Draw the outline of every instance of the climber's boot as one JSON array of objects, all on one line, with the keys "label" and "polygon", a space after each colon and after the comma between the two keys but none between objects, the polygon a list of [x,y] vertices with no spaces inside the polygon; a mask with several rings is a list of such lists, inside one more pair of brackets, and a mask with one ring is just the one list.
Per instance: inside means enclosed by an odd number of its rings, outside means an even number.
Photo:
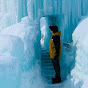
[{"label": "climber's boot", "polygon": [[61,81],[61,78],[52,78],[52,82],[53,84],[58,83],[62,82]]}]

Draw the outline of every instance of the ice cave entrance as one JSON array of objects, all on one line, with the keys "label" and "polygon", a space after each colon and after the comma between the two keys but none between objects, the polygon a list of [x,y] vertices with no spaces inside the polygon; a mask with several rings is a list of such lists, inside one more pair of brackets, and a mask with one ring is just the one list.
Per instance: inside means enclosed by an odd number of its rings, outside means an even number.
[{"label": "ice cave entrance", "polygon": [[[55,74],[52,64],[51,60],[48,56],[49,50],[49,44],[52,32],[51,34],[51,32],[49,28],[49,26],[54,26],[56,25],[57,27],[59,23],[58,18],[60,16],[56,16],[50,15],[52,16],[48,15],[45,15],[47,16],[43,16],[40,20],[40,24],[41,36],[41,68],[42,68],[41,72],[42,76],[45,80],[45,81],[49,80],[48,81],[53,78]],[[72,72],[70,71],[74,68],[75,64],[75,58],[74,60],[75,56],[75,49],[72,44],[73,43],[68,42],[64,42],[64,39],[63,41],[61,36],[61,57],[60,62],[61,72],[61,76],[63,81],[67,79],[67,76]],[[60,32],[59,28],[58,26],[58,32],[59,30]],[[64,36],[63,34],[62,36]]]},{"label": "ice cave entrance", "polygon": [[41,65],[42,71],[41,69],[41,74],[45,82],[52,83],[51,80],[53,77],[54,79],[55,72],[53,67],[51,58],[48,57],[49,49],[49,44],[52,32],[51,34],[51,32],[49,28],[49,26],[53,26],[57,25],[57,17],[55,16],[44,16],[40,19],[40,23],[41,37]]},{"label": "ice cave entrance", "polygon": [[47,15],[45,16],[44,16],[40,19],[40,23],[41,37],[41,45],[44,46],[48,51],[49,47],[49,44],[51,36],[51,32],[49,28],[49,26],[53,26],[57,25],[58,21],[57,20],[57,16],[50,15],[52,16]]}]

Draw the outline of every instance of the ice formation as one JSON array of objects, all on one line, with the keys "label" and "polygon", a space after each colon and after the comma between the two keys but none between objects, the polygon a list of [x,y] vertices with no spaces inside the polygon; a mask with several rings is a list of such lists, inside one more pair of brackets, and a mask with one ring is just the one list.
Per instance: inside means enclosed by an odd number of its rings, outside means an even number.
[{"label": "ice formation", "polygon": [[21,64],[19,59],[21,59],[21,60],[25,58],[23,57],[24,51],[24,45],[22,41],[19,37],[10,35],[0,35],[0,48],[1,46],[0,51],[0,86],[3,88],[7,88],[5,87],[9,88],[13,87],[14,88],[21,86],[17,83],[20,83],[20,81],[19,81],[21,77],[21,73],[20,66],[22,63]]},{"label": "ice formation", "polygon": [[[53,24],[57,25],[62,34],[61,38],[62,52],[60,64],[61,66],[61,71],[62,81],[66,80],[65,84],[64,82],[65,88],[86,88],[87,84],[88,73],[87,72],[87,51],[88,53],[87,46],[87,42],[88,44],[87,37],[87,22],[88,18],[86,18],[83,22],[78,25],[78,24],[84,17],[88,15],[88,10],[87,5],[88,1],[86,0],[35,0],[0,0],[0,86],[2,86],[2,88],[12,88],[13,85],[13,88],[43,88],[45,84],[41,76],[41,53],[40,48],[41,50],[40,41],[42,32],[45,36],[44,39],[44,43],[48,49],[49,44],[49,40],[51,36],[51,34],[49,30],[48,27]],[[68,49],[63,48],[63,42],[69,42],[71,47]],[[43,29],[48,29],[44,31]],[[73,34],[73,39],[72,36],[72,32]],[[6,85],[3,84],[6,83]],[[77,28],[75,27],[78,26]]]},{"label": "ice formation", "polygon": [[[2,36],[0,38],[1,41],[3,41],[0,45],[0,47],[2,47],[0,51],[0,54],[3,55],[4,53],[8,53],[15,58],[19,58],[17,59],[19,62],[19,67],[20,67],[18,71],[21,71],[19,72],[18,73],[20,78],[15,80],[19,80],[18,81],[17,83],[16,81],[14,82],[12,81],[13,85],[17,84],[20,86],[14,86],[14,88],[27,88],[31,87],[32,88],[36,88],[39,83],[40,85],[42,79],[40,73],[39,74],[40,70],[40,66],[39,68],[38,63],[40,60],[39,61],[40,55],[37,54],[40,52],[40,48],[37,50],[35,46],[39,46],[38,42],[40,41],[40,35],[39,37],[40,32],[35,29],[38,28],[34,25],[37,23],[33,24],[32,24],[33,22],[32,21],[27,18],[29,17],[24,17],[21,22],[13,25],[7,28],[0,32],[2,33],[0,33]],[[40,81],[36,83],[38,84],[36,85],[34,85],[37,79]],[[9,60],[8,58],[11,58],[9,57],[7,58],[7,62]],[[11,62],[14,63],[12,66],[16,63],[15,62]],[[3,84],[2,86],[4,88],[5,88]],[[2,63],[3,61],[1,57]],[[9,80],[9,76],[8,79],[6,80]],[[15,75],[11,76],[13,77]],[[14,79],[12,78],[12,79],[13,81]],[[29,77],[26,76],[31,76]],[[41,78],[40,80],[38,79]],[[35,32],[36,30],[36,34]],[[31,34],[31,38],[30,36]],[[15,37],[16,35],[16,39]],[[8,56],[8,54],[6,55]],[[37,77],[35,76],[37,75]],[[35,37],[36,36],[38,37]],[[36,72],[36,75],[35,74]],[[7,78],[7,75],[6,76]]]},{"label": "ice formation", "polygon": [[76,58],[74,59],[76,59],[75,66],[71,73],[73,77],[74,82],[75,80],[74,84],[76,85],[75,88],[80,88],[78,87],[83,88],[87,88],[88,84],[87,81],[88,83],[88,68],[87,70],[88,66],[87,63],[88,65],[88,59],[87,61],[88,55],[88,48],[87,50],[88,44],[88,35],[87,31],[88,25],[88,18],[85,19],[78,25],[73,33],[73,40],[74,44],[77,48],[76,54]]}]

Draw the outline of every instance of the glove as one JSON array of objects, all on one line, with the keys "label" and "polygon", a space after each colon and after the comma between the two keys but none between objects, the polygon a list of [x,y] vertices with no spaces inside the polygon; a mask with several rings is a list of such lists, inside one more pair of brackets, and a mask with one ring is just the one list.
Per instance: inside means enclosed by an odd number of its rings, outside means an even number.
[{"label": "glove", "polygon": [[57,55],[53,58],[56,60],[57,60],[57,59],[59,55],[60,54],[55,54]]}]

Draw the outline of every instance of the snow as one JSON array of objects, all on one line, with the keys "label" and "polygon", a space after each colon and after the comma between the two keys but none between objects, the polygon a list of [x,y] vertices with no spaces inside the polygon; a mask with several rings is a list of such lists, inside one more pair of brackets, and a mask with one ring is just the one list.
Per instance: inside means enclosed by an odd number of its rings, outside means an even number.
[{"label": "snow", "polygon": [[[17,55],[15,51],[14,53],[15,48],[14,50],[14,46],[16,43],[17,43],[16,40],[14,45],[14,43],[13,41],[12,43],[10,36],[0,36],[0,40],[1,44],[0,42],[0,47],[4,48],[0,50],[0,86],[3,88],[13,88],[11,87],[15,88],[19,87],[20,81],[19,81],[21,76],[20,63],[19,58],[17,57],[21,57]],[[9,40],[8,39],[10,40],[7,42],[3,42],[1,39],[1,38],[5,40]],[[18,50],[18,53],[21,53],[23,51]],[[16,36],[15,39],[18,39],[19,40]],[[19,47],[15,47],[16,49]],[[9,41],[9,46],[8,44]],[[21,50],[21,45],[20,48]]]},{"label": "snow", "polygon": [[76,59],[75,66],[71,73],[72,76],[74,80],[73,80],[76,87],[74,88],[78,88],[78,86],[81,88],[86,88],[88,85],[88,68],[87,70],[88,66],[88,59],[87,61],[88,55],[88,32],[87,34],[88,28],[88,18],[85,18],[84,20],[80,22],[78,26],[76,27],[75,32],[74,30],[72,37],[73,35],[73,42],[74,44],[77,48],[76,54],[76,58],[74,59]]},{"label": "snow", "polygon": [[[29,84],[31,88],[35,88],[41,84],[43,85],[43,83],[40,71],[39,65],[38,62],[39,64],[40,52],[40,44],[36,43],[40,41],[40,35],[39,35],[40,33],[37,28],[39,27],[35,25],[37,24],[36,23],[36,22],[33,22],[27,17],[23,17],[21,22],[13,25],[9,27],[8,27],[0,32],[0,43],[1,41],[0,45],[1,49],[0,47],[0,64],[2,71],[0,73],[1,74],[3,73],[3,76],[6,76],[7,78],[7,79],[2,78],[1,81],[3,81],[2,86],[1,84],[2,88],[5,88],[4,83],[6,83],[7,82],[7,84],[5,84],[10,86],[7,86],[7,88],[12,88],[12,85],[15,86],[13,88],[29,88]],[[16,71],[18,71],[17,76],[15,80],[15,81],[12,81],[13,80],[15,79],[12,77],[15,77],[15,73],[14,71],[18,70]],[[11,81],[12,84],[11,86],[7,81],[9,80],[10,77]],[[17,70],[14,70],[13,68],[13,73],[11,73],[11,72],[13,67]],[[8,67],[9,71],[8,70],[4,71],[3,68],[7,69]],[[18,68],[15,68],[16,67],[15,63],[16,64],[18,65]],[[34,46],[38,46],[39,49],[35,49],[38,48]],[[37,80],[41,80],[37,82],[37,85],[36,82]],[[20,63],[17,64],[16,60],[17,61]],[[12,74],[12,76],[8,75],[11,74]],[[6,73],[8,74],[5,75],[5,73]],[[1,78],[2,76],[2,75],[0,75]],[[19,81],[16,82],[16,80],[17,80]],[[39,37],[34,37],[37,36]],[[35,24],[32,24],[34,23],[35,23]]]}]

